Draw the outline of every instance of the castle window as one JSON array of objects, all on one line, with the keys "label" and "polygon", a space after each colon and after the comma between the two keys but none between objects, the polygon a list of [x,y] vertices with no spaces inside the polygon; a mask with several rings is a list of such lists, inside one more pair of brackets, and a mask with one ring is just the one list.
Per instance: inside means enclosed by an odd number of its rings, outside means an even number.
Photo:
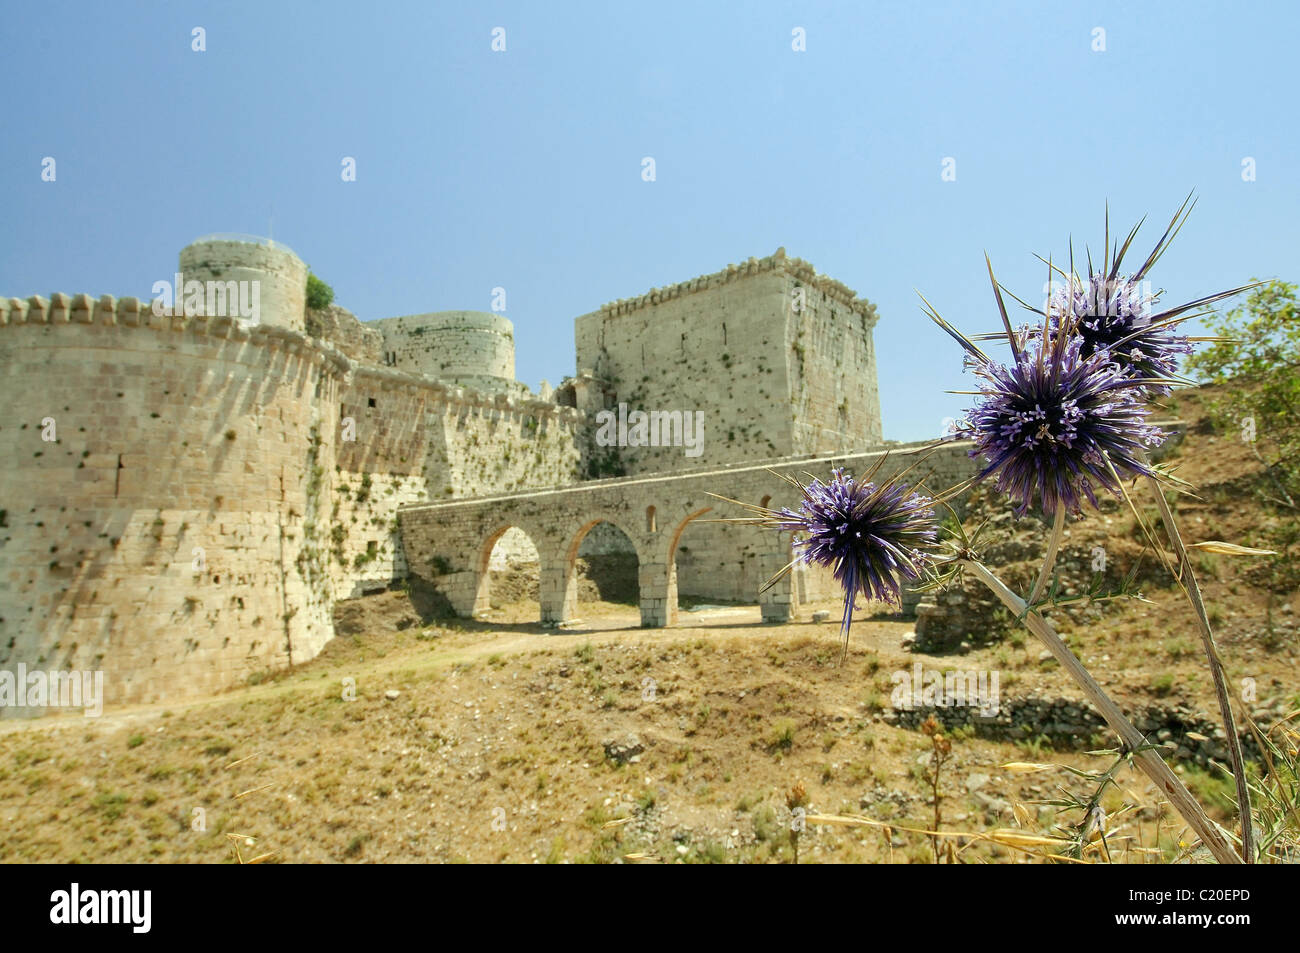
[{"label": "castle window", "polygon": [[657,532],[656,508],[652,505],[646,509],[646,532],[653,533]]},{"label": "castle window", "polygon": [[372,397],[368,399],[368,407],[372,408],[376,408],[376,399]]},{"label": "castle window", "polygon": [[771,499],[771,495],[764,495],[759,505],[765,508],[769,507]]}]

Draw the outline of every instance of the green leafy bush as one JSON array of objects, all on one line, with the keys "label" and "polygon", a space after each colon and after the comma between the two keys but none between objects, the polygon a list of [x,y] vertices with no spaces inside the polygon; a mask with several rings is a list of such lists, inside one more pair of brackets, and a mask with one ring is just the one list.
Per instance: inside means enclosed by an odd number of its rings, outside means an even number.
[{"label": "green leafy bush", "polygon": [[306,292],[306,304],[308,309],[317,310],[326,308],[333,302],[334,296],[333,289],[313,273],[308,273]]}]

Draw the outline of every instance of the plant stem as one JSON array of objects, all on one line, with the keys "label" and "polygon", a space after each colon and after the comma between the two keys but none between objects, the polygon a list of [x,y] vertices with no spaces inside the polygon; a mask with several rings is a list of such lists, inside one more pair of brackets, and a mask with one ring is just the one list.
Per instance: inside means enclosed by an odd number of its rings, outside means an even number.
[{"label": "plant stem", "polygon": [[1058,503],[1051,533],[1049,537],[1044,561],[1036,583],[1027,601],[1031,605],[1037,603],[1046,586],[1052,571],[1063,535],[1065,512],[1064,506]]},{"label": "plant stem", "polygon": [[1200,805],[1158,754],[1149,747],[1145,738],[1129,721],[1082,664],[1070,651],[1050,624],[1036,611],[1027,611],[1026,603],[981,563],[967,559],[966,563],[983,583],[1019,618],[1023,614],[1025,624],[1044,644],[1061,665],[1083,690],[1089,700],[1132,753],[1135,761],[1199,836],[1218,862],[1224,864],[1241,864],[1241,860],[1221,831],[1206,815]]},{"label": "plant stem", "polygon": [[1245,773],[1243,753],[1233,714],[1222,662],[1217,649],[1200,590],[1191,566],[1187,550],[1182,540],[1171,509],[1160,485],[1154,478],[1149,478],[1159,511],[1179,562],[1179,581],[1194,611],[1215,687],[1221,715],[1225,729],[1235,782],[1237,803],[1241,827],[1241,850],[1244,861],[1249,864],[1254,861],[1251,807]]},{"label": "plant stem", "polygon": [[[936,749],[931,751],[931,785],[935,819],[933,827],[936,831],[940,829],[940,812],[938,794],[938,778],[939,772],[938,753]],[[938,843],[938,839],[935,835],[930,837],[934,859],[936,864],[940,862]]]}]

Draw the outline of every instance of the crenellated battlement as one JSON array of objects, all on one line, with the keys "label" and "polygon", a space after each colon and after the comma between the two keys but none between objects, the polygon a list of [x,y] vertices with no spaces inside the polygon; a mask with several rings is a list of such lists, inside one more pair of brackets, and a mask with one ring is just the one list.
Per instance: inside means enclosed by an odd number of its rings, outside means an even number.
[{"label": "crenellated battlement", "polygon": [[520,412],[540,419],[551,418],[570,425],[584,415],[576,409],[534,397],[523,397],[446,383],[422,375],[352,359],[330,342],[284,326],[253,324],[227,316],[183,315],[155,315],[152,304],[133,297],[98,296],[55,292],[48,298],[36,294],[26,299],[0,297],[0,326],[37,325],[78,325],[133,328],[145,331],[191,334],[281,349],[306,356],[313,365],[324,365],[347,386],[366,381],[381,389],[422,394],[447,411],[487,408],[511,413]]},{"label": "crenellated battlement", "polygon": [[622,316],[681,297],[721,286],[749,277],[777,271],[781,271],[863,315],[874,316],[875,306],[839,281],[818,273],[812,264],[802,259],[788,257],[783,246],[772,255],[759,259],[752,257],[738,265],[730,264],[724,269],[665,287],[654,289],[637,297],[622,299],[602,305],[600,314],[610,317]]},{"label": "crenellated battlement", "polygon": [[330,365],[339,375],[348,374],[354,363],[331,343],[312,338],[301,332],[274,325],[251,325],[242,320],[226,316],[186,315],[157,315],[151,304],[134,297],[116,298],[110,294],[95,298],[87,294],[54,293],[48,299],[38,295],[23,299],[0,299],[0,326],[39,325],[79,325],[93,327],[118,327],[169,333],[184,333],[286,350],[311,356],[313,363]]},{"label": "crenellated battlement", "polygon": [[343,358],[349,362],[350,383],[362,386],[369,384],[382,390],[422,396],[447,413],[469,410],[489,409],[509,413],[521,413],[541,419],[549,418],[571,425],[586,415],[574,408],[533,397],[525,399],[505,394],[452,385],[423,376],[386,367],[363,364]]}]

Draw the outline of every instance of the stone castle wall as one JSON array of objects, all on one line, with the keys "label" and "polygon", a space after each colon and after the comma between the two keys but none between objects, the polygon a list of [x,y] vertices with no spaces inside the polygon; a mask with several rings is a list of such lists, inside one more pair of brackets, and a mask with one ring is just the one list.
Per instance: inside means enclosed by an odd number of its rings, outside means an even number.
[{"label": "stone castle wall", "polygon": [[318,506],[323,487],[317,463],[331,452],[320,430],[318,405],[336,394],[345,365],[328,352],[302,347],[302,336],[268,325],[246,328],[227,318],[158,318],[137,300],[59,296],[5,302],[0,310],[0,360],[6,369],[0,412],[11,450],[0,464],[0,490],[6,502],[0,562],[0,615],[6,635],[0,665],[104,671],[109,702],[142,702],[223,688],[257,671],[311,658],[333,634],[328,582],[311,570],[305,522]]},{"label": "stone castle wall", "polygon": [[784,273],[787,310],[786,339],[789,388],[785,400],[792,424],[791,454],[847,453],[880,445],[883,435],[872,330],[877,319],[876,309],[840,283],[817,274],[811,265],[799,259],[787,259]]},{"label": "stone castle wall", "polygon": [[[196,241],[180,251],[179,266],[186,285],[190,280],[222,283],[246,281],[259,283],[260,323],[274,324],[301,332],[305,327],[307,267],[289,248],[266,239],[259,239],[248,236],[211,236]],[[233,312],[226,312],[226,316],[234,317]]]},{"label": "stone castle wall", "polygon": [[383,587],[406,576],[408,568],[397,531],[397,507],[417,502],[475,497],[488,493],[561,484],[577,480],[579,457],[574,434],[580,416],[576,410],[537,400],[518,402],[514,398],[451,387],[386,368],[357,366],[341,398],[337,414],[340,431],[349,420],[355,439],[338,443],[337,478],[330,519],[331,549],[337,597],[347,598]]},{"label": "stone castle wall", "polygon": [[377,330],[360,321],[354,314],[338,305],[332,304],[324,309],[306,311],[305,330],[308,335],[328,342],[333,345],[350,359],[364,364],[383,365],[383,335]]},{"label": "stone castle wall", "polygon": [[579,458],[573,435],[579,412],[550,403],[467,390],[352,361],[332,345],[272,321],[254,325],[224,317],[160,317],[139,300],[57,296],[0,302],[0,358],[7,370],[0,403],[14,449],[0,466],[3,545],[0,549],[0,665],[105,671],[106,699],[111,704],[148,702],[222,690],[258,672],[309,660],[332,635],[332,602],[390,584],[408,574],[395,513],[406,503],[575,480]]},{"label": "stone castle wall", "polygon": [[704,435],[699,456],[687,456],[682,446],[600,447],[593,432],[586,451],[601,464],[594,468],[598,475],[630,475],[720,466],[743,461],[810,453],[851,452],[880,444],[881,427],[871,330],[876,319],[874,306],[781,249],[774,255],[604,306],[575,320],[577,365],[601,382],[579,405],[590,413],[624,403],[631,410],[703,412]]},{"label": "stone castle wall", "polygon": [[[879,436],[869,304],[784,253],[604,308],[577,321],[578,363],[596,371],[555,393],[534,394],[515,380],[511,323],[491,313],[445,312],[363,323],[344,308],[305,309],[306,267],[286,247],[265,241],[213,235],[181,251],[183,281],[260,283],[260,314],[252,321],[189,310],[181,287],[176,317],[155,315],[149,303],[83,296],[0,300],[0,429],[9,428],[9,452],[0,468],[0,666],[104,671],[107,703],[142,703],[220,691],[263,671],[309,660],[332,636],[332,604],[407,578],[442,574],[445,558],[462,564],[453,574],[486,571],[489,560],[541,559],[543,608],[553,616],[566,558],[638,555],[643,593],[682,579],[683,593],[706,599],[748,599],[775,568],[769,542],[750,528],[688,521],[711,503],[702,490],[731,492],[731,485],[696,478],[740,462],[859,447]],[[687,458],[682,447],[614,448],[618,472],[663,474],[650,497],[639,480],[581,482],[610,465],[609,452],[594,443],[596,409],[620,400],[648,410],[705,411],[703,454]],[[445,542],[443,532],[464,512],[435,506],[485,498],[505,500],[503,512],[475,509],[472,553]],[[520,494],[554,508],[518,524],[510,520]],[[791,598],[807,601],[825,584],[795,573]],[[526,496],[534,491],[581,487],[598,496]],[[666,602],[656,597],[646,619],[667,618]],[[596,502],[584,515],[565,508],[583,499]],[[664,532],[675,533],[665,563]]]},{"label": "stone castle wall", "polygon": [[370,324],[383,335],[384,362],[409,373],[490,392],[500,391],[518,395],[523,390],[515,380],[515,355],[512,323],[505,318],[491,313],[468,311],[448,311],[381,319]]}]

